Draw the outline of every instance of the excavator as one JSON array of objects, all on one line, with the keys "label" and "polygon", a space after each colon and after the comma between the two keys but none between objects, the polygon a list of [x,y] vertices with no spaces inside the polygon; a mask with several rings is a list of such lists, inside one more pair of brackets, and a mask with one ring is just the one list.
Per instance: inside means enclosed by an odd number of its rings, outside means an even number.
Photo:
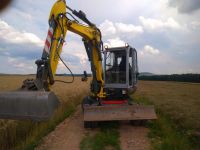
[{"label": "excavator", "polygon": [[[69,69],[60,56],[67,32],[70,31],[81,36],[91,67],[92,77],[90,91],[90,95],[89,95],[83,99],[82,103],[84,127],[93,127],[97,122],[127,120],[153,120],[157,118],[156,114],[154,110],[154,106],[149,106],[137,104],[131,99],[130,95],[136,91],[138,75],[137,54],[137,50],[127,44],[121,47],[104,47],[102,40],[101,30],[85,16],[87,15],[82,11],[76,11],[67,6],[65,0],[57,0],[52,7],[49,18],[49,28],[46,40],[41,59],[36,61],[37,68],[36,79],[25,79],[21,88],[15,91],[5,92],[0,92],[0,119],[6,119],[25,120],[27,119],[35,121],[43,121],[48,120],[59,106],[60,105],[59,100],[53,91],[51,91],[51,87],[56,82],[60,82],[69,83],[65,81],[59,81],[54,79],[59,61],[60,61]],[[87,78],[86,72],[84,72],[85,78]]]}]

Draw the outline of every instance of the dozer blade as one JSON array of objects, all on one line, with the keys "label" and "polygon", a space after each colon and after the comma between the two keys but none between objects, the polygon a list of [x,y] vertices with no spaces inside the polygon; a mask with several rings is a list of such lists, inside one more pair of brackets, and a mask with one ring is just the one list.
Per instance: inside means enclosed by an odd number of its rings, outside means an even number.
[{"label": "dozer blade", "polygon": [[23,120],[27,120],[25,119],[36,121],[41,121],[49,119],[58,105],[59,103],[58,99],[54,93],[53,92],[35,91],[17,91],[13,92],[0,92],[0,119],[6,119]]},{"label": "dozer blade", "polygon": [[111,121],[128,120],[151,120],[158,119],[154,110],[154,106],[139,105],[133,104],[135,105],[118,105],[106,106],[108,105],[102,106],[85,106],[84,109],[84,121]]}]

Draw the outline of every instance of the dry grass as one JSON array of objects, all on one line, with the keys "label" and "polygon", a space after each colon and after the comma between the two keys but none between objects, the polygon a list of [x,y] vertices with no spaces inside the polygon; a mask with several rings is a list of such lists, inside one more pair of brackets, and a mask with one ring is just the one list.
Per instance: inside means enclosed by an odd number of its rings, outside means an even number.
[{"label": "dry grass", "polygon": [[[42,136],[53,130],[57,123],[63,120],[63,118],[71,114],[76,106],[78,105],[83,97],[88,94],[89,90],[89,81],[86,83],[81,82],[81,78],[76,78],[74,83],[70,84],[56,83],[52,88],[63,104],[61,108],[57,111],[55,116],[49,121],[46,123],[35,123],[28,121],[16,121],[0,120],[0,149],[9,149],[13,148],[17,145],[19,149],[33,149],[35,145],[39,142]],[[147,81],[140,81],[137,92],[135,94],[136,97],[144,97],[151,101],[165,114],[169,115],[171,119],[175,121],[179,125],[183,128],[186,129],[192,133],[199,133],[200,131],[200,84],[183,83],[173,82]],[[0,91],[15,90],[21,86],[23,80],[27,78],[34,78],[34,76],[0,76]],[[56,77],[63,80],[70,80],[70,77]]]},{"label": "dry grass", "polygon": [[[66,84],[57,82],[52,86],[52,91],[54,91],[56,95],[60,98],[61,101],[65,101],[70,99],[69,98],[73,97],[79,94],[79,92],[88,92],[89,86],[89,82],[91,81],[85,82],[81,82],[81,78],[79,77],[75,77],[75,79],[74,83],[70,84]],[[0,76],[0,91],[10,91],[15,90],[21,87],[23,81],[28,78],[31,79],[36,77],[34,76],[15,76],[9,75],[11,76]],[[54,79],[58,80],[71,81],[71,77],[57,77]]]},{"label": "dry grass", "polygon": [[[0,149],[33,149],[36,144],[40,141],[42,136],[43,136],[55,128],[56,124],[57,124],[62,121],[65,117],[69,116],[74,111],[76,106],[81,102],[82,98],[88,94],[89,90],[89,82],[91,81],[85,82],[81,82],[81,78],[77,77],[74,82],[73,84],[55,83],[55,84],[52,88],[52,89],[58,97],[60,100],[62,104],[55,114],[54,117],[47,122],[40,123],[36,123],[29,121],[22,121],[4,120],[0,120]],[[34,76],[0,76],[0,91],[10,91],[18,89],[22,84],[23,80],[29,78],[34,78]],[[71,80],[71,78],[69,77],[56,77],[56,79],[63,80]]]},{"label": "dry grass", "polygon": [[136,101],[140,101],[142,103],[153,103],[156,107],[157,112],[159,119],[149,124],[150,131],[149,136],[151,138],[153,149],[162,150],[168,150],[175,149],[177,150],[200,149],[200,89],[200,84],[188,83],[173,82],[155,81],[139,81],[139,87],[134,97]]},{"label": "dry grass", "polygon": [[160,109],[183,127],[189,129],[195,130],[196,131],[200,131],[200,84],[185,83],[173,82],[151,81],[140,81],[139,83],[139,87],[136,93],[136,96],[142,96],[146,97],[151,101]]}]

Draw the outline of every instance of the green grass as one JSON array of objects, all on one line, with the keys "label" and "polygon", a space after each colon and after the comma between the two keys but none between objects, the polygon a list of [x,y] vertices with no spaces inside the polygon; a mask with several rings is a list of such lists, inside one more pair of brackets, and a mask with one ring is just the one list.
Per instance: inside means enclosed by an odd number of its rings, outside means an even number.
[{"label": "green grass", "polygon": [[146,105],[154,105],[153,102],[152,102],[147,98],[143,96],[140,96],[136,95],[138,96],[135,95],[134,94],[132,99],[134,103],[135,102],[139,104]]},{"label": "green grass", "polygon": [[[170,116],[165,114],[161,109],[157,107],[156,109],[156,113],[158,117],[159,118],[155,121],[152,121],[148,122],[148,126],[150,130],[148,137],[150,138],[152,145],[152,149],[157,150],[188,150],[197,149],[190,137],[187,133],[187,130],[182,128],[174,121],[170,118]],[[153,104],[149,99],[143,96],[136,96],[138,97],[134,97],[134,100],[139,103],[147,105],[152,104]]]},{"label": "green grass", "polygon": [[106,123],[101,126],[101,131],[92,136],[89,135],[84,138],[81,142],[80,145],[80,149],[83,150],[104,150],[108,147],[114,150],[120,150],[120,147],[119,142],[120,144],[119,137],[118,126],[115,121],[114,123]]},{"label": "green grass", "polygon": [[177,128],[175,124],[167,117],[163,115],[159,114],[158,116],[159,118],[157,121],[151,122],[149,124],[150,131],[148,136],[151,140],[153,147],[153,149],[158,150],[189,150],[193,149],[192,144],[189,140],[189,138],[184,132]]}]

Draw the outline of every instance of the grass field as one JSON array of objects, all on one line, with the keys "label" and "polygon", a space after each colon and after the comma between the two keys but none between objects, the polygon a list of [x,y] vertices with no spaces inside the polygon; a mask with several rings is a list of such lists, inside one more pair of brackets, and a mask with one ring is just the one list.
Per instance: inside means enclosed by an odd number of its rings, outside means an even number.
[{"label": "grass field", "polygon": [[[135,98],[143,101],[147,101],[154,104],[158,111],[158,113],[161,118],[154,125],[154,130],[157,125],[161,126],[156,128],[156,132],[160,132],[159,134],[164,134],[163,136],[168,135],[168,137],[177,132],[176,136],[172,137],[171,142],[167,142],[173,145],[172,140],[176,146],[181,146],[181,143],[186,147],[183,149],[187,149],[188,144],[186,144],[188,138],[191,144],[198,149],[200,148],[200,84],[173,82],[149,81],[140,81],[138,86],[139,88],[135,94]],[[182,141],[179,144],[178,141],[181,138]],[[163,133],[162,132],[157,130],[163,130]],[[179,150],[181,148],[175,147]],[[186,135],[184,136],[181,135]],[[168,140],[170,139],[165,139]],[[194,144],[193,142],[194,139]],[[166,147],[167,150],[167,146]]]},{"label": "grass field", "polygon": [[[73,84],[55,83],[55,84],[52,88],[52,89],[58,97],[60,100],[62,105],[59,108],[56,112],[54,116],[48,122],[36,123],[29,121],[22,121],[4,120],[0,120],[0,149],[4,150],[5,149],[32,149],[40,142],[41,138],[55,128],[58,123],[71,114],[75,111],[76,107],[81,101],[84,96],[88,95],[89,91],[89,81],[87,82],[81,82],[81,78],[77,77],[76,79],[75,77],[75,81]],[[10,91],[18,89],[22,84],[23,80],[29,78],[34,78],[34,76],[0,76],[0,91]],[[63,80],[71,80],[71,78],[69,77],[56,77],[56,79]]]},{"label": "grass field", "polygon": [[[149,81],[139,81],[138,90],[133,96],[136,100],[154,104],[158,112],[159,117],[158,121],[151,123],[149,127],[150,131],[149,137],[153,140],[154,149],[167,150],[175,149],[179,150],[186,149],[192,149],[191,144],[191,139],[195,138],[196,149],[200,148],[198,145],[200,140],[200,84],[171,82]],[[40,139],[55,128],[57,124],[73,113],[76,109],[76,106],[81,103],[82,98],[88,94],[89,90],[89,81],[86,83],[81,81],[80,77],[76,77],[74,83],[69,85],[70,84],[56,83],[52,88],[63,104],[61,106],[56,112],[54,116],[48,122],[36,123],[29,121],[16,121],[0,120],[0,149],[22,149],[32,149],[42,140]],[[94,137],[84,138],[81,144],[81,149],[85,149],[93,147],[99,148],[107,144],[116,146],[116,149],[119,149],[119,145],[115,145],[119,137],[117,130],[110,131],[106,130],[102,130],[101,134],[98,134]],[[17,90],[21,85],[23,80],[27,78],[34,78],[34,76],[0,76],[0,91]],[[110,138],[114,139],[112,143],[105,143],[112,132],[114,136]],[[64,80],[70,80],[70,77],[55,77]],[[100,143],[104,141],[104,144]]]},{"label": "grass field", "polygon": [[138,91],[136,92],[136,96],[143,96],[148,98],[158,107],[164,112],[169,115],[170,115],[172,119],[177,121],[182,127],[197,130],[195,131],[200,131],[200,84],[185,83],[171,82],[148,81],[147,81],[141,81],[139,82]]}]

